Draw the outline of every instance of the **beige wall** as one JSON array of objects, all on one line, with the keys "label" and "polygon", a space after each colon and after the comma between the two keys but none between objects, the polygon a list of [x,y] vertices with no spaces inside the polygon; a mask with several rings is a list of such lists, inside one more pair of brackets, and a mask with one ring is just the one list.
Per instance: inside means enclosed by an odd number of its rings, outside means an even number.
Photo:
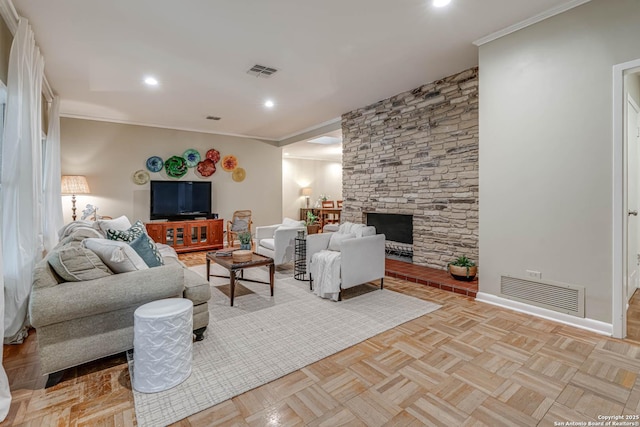
[{"label": "beige wall", "polygon": [[574,9],[484,45],[480,49],[480,292],[499,294],[500,275],[525,276],[525,270],[541,271],[543,279],[579,285],[586,287],[586,318],[612,323],[612,190],[612,153],[612,65],[640,58],[640,2],[636,0],[594,0]]},{"label": "beige wall", "polygon": [[342,163],[317,160],[295,159],[282,159],[282,184],[283,216],[298,219],[299,217],[299,209],[305,206],[305,199],[301,194],[301,189],[305,187],[311,187],[314,193],[310,197],[310,206],[313,206],[315,202],[321,194],[327,195],[333,200],[338,200],[342,199]]},{"label": "beige wall", "polygon": [[[213,198],[213,211],[219,213],[220,218],[229,219],[234,210],[252,209],[254,225],[265,225],[275,223],[281,219],[282,201],[281,149],[252,139],[120,124],[65,118],[61,118],[61,159],[63,175],[86,175],[93,194],[77,196],[78,218],[87,203],[98,205],[100,214],[114,217],[124,214],[132,220],[139,219],[146,221],[149,217],[149,184],[137,185],[132,182],[132,175],[136,170],[145,169],[146,158],[156,155],[166,159],[173,155],[180,155],[188,148],[197,149],[203,157],[208,149],[215,148],[223,155],[234,154],[238,159],[239,165],[247,171],[246,179],[240,183],[233,181],[230,173],[223,171],[219,163],[216,173],[211,177]],[[71,220],[70,196],[63,196],[65,222]],[[152,180],[164,180],[169,179],[162,173],[150,173]],[[200,180],[191,169],[182,180]]]}]

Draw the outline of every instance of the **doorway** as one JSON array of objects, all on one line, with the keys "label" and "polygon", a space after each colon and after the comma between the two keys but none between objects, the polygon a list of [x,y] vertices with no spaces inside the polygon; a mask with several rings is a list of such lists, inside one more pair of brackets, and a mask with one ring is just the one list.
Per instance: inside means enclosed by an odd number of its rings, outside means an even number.
[{"label": "doorway", "polygon": [[640,210],[640,68],[640,59],[617,65],[613,66],[613,149],[614,170],[613,189],[613,277],[612,302],[613,306],[612,335],[617,338],[627,338],[629,330],[636,329],[634,325],[627,326],[628,315],[638,320],[638,337],[633,338],[640,340],[640,307],[636,307],[640,302],[640,298],[632,299],[633,295],[640,284],[640,220],[638,211]]}]

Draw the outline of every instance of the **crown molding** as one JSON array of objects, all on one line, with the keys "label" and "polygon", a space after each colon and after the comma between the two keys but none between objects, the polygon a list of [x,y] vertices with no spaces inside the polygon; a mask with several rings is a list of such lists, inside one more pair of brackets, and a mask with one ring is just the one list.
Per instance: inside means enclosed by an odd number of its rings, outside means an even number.
[{"label": "crown molding", "polygon": [[474,41],[473,44],[478,47],[532,25],[569,10],[591,1],[592,0],[572,0],[568,2],[550,9],[532,17],[483,37]]},{"label": "crown molding", "polygon": [[154,123],[141,122],[117,119],[109,118],[104,118],[92,116],[88,116],[77,114],[64,113],[60,112],[60,117],[103,122],[139,126],[149,127],[173,130],[193,132],[226,136],[257,140],[275,145],[278,141],[277,139],[261,137],[249,135],[230,133],[212,131],[203,129],[183,127],[170,126]]}]

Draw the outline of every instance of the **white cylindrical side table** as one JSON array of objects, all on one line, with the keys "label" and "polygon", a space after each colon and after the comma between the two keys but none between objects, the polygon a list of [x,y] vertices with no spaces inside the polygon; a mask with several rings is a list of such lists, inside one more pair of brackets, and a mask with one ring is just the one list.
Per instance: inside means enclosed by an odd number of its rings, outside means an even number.
[{"label": "white cylindrical side table", "polygon": [[132,384],[134,389],[140,392],[151,393],[162,391],[174,387],[188,378],[191,373],[192,358],[193,316],[193,304],[191,300],[183,298],[173,298],[155,301],[145,304],[137,308],[134,313],[134,359]]}]

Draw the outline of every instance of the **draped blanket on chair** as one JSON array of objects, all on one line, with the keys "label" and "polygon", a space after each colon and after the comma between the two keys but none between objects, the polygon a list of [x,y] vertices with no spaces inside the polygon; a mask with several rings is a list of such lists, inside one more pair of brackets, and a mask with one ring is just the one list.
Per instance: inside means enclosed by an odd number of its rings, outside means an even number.
[{"label": "draped blanket on chair", "polygon": [[310,264],[310,270],[313,281],[313,293],[323,298],[331,299],[337,302],[340,291],[340,257],[341,253],[337,251],[323,250],[314,254]]}]

